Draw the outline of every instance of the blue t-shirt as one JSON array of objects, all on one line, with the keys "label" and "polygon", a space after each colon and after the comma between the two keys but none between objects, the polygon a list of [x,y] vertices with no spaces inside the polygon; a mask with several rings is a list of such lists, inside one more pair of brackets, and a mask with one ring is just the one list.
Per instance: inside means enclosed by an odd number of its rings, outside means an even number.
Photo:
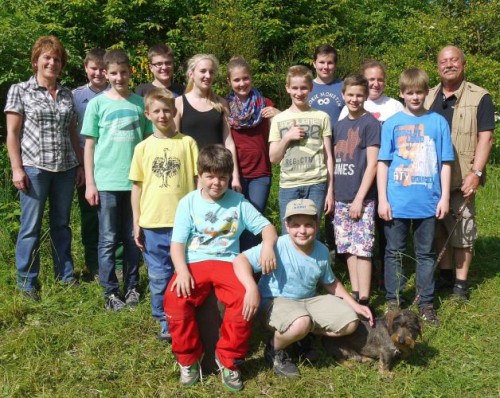
[{"label": "blue t-shirt", "polygon": [[314,108],[324,111],[330,116],[330,120],[332,127],[338,120],[341,112],[345,104],[342,94],[342,81],[337,79],[328,84],[320,84],[313,81],[313,88],[309,96],[309,105]]},{"label": "blue t-shirt", "polygon": [[[75,108],[77,115],[77,124],[78,132],[80,133],[82,128],[84,117],[85,111],[88,104],[90,100],[108,91],[111,87],[109,84],[104,90],[97,92],[93,91],[88,83],[84,85],[77,88],[72,91],[74,100]],[[83,149],[85,142],[85,136],[79,134],[80,145]]]},{"label": "blue t-shirt", "polygon": [[454,156],[449,125],[443,117],[434,112],[430,112],[418,117],[403,112],[399,112],[387,120],[382,127],[382,139],[379,154],[379,160],[389,161],[387,194],[394,218],[405,218],[418,219],[431,217],[435,215],[437,205],[441,197],[441,184],[440,177],[442,162],[453,161]]},{"label": "blue t-shirt", "polygon": [[[289,235],[284,235],[278,238],[275,247],[275,252],[277,260],[277,268],[273,273],[261,276],[258,286],[263,299],[279,297],[284,297],[292,299],[301,299],[313,297],[317,295],[316,289],[318,282],[325,284],[330,284],[334,282],[336,278],[332,271],[330,255],[327,247],[319,241],[315,241],[313,251],[308,255],[298,251],[294,246]],[[261,272],[259,262],[262,244],[258,245],[244,252],[251,265],[255,272]]]},{"label": "blue t-shirt", "polygon": [[215,202],[211,202],[203,198],[199,189],[186,195],[179,203],[176,211],[172,238],[172,242],[184,243],[186,247],[186,262],[191,263],[209,260],[215,260],[232,262],[235,257],[240,253],[239,238],[245,228],[257,236],[270,222],[258,212],[250,202],[245,199],[243,195],[228,189],[223,197]]}]

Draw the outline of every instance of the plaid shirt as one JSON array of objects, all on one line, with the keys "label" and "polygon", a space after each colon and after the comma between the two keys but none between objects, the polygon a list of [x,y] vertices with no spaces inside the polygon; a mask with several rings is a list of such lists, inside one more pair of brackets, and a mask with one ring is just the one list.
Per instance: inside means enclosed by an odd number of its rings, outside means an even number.
[{"label": "plaid shirt", "polygon": [[14,112],[23,116],[23,124],[21,130],[21,151],[23,166],[31,166],[54,172],[64,171],[79,165],[70,140],[69,125],[75,114],[71,91],[57,84],[57,92],[55,101],[51,96],[46,88],[39,85],[34,75],[28,81],[12,85],[8,93],[4,112]]}]

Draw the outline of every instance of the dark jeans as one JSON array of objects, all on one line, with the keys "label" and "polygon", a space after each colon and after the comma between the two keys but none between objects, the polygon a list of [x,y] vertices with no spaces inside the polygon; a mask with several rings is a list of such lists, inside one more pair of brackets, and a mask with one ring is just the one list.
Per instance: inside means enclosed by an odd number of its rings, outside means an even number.
[{"label": "dark jeans", "polygon": [[396,218],[389,222],[385,222],[384,230],[387,241],[385,256],[385,270],[384,274],[385,278],[386,296],[386,300],[401,300],[401,293],[405,285],[407,279],[403,273],[402,265],[403,259],[403,254],[406,250],[407,240],[410,229],[413,225],[414,247],[416,259],[416,294],[420,296],[419,306],[421,305],[433,302],[434,294],[434,276],[433,276],[435,256],[433,244],[435,235],[436,221],[435,217],[421,219],[404,219]]},{"label": "dark jeans", "polygon": [[[242,185],[243,190],[242,192],[246,199],[262,214],[264,214],[271,186],[271,176],[264,176],[250,179],[240,177],[240,181]],[[240,237],[240,251],[242,252],[260,243],[260,238],[254,235],[246,229]]]},{"label": "dark jeans", "polygon": [[136,247],[133,235],[133,221],[131,203],[131,191],[99,191],[99,197],[100,203],[98,208],[99,224],[99,239],[98,244],[99,266],[99,275],[100,283],[104,290],[105,295],[118,294],[119,290],[119,285],[115,270],[115,254],[119,241],[123,242],[124,249],[123,256],[123,268],[125,287],[125,291],[137,287],[139,280],[139,260],[140,256],[139,249]]}]

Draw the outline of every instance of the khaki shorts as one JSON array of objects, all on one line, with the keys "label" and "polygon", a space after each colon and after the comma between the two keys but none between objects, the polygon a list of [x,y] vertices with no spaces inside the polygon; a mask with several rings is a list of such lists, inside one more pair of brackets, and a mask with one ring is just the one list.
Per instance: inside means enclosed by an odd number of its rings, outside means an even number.
[{"label": "khaki shorts", "polygon": [[280,297],[273,299],[266,303],[261,314],[263,323],[271,330],[282,333],[286,332],[292,323],[297,319],[303,316],[309,316],[313,324],[313,331],[319,333],[326,331],[337,332],[341,330],[348,324],[358,319],[357,315],[350,305],[343,300],[335,296],[328,294],[305,299],[291,299]]},{"label": "khaki shorts", "polygon": [[475,198],[473,197],[466,206],[462,214],[462,220],[457,225],[453,231],[453,228],[457,221],[457,215],[459,214],[459,210],[463,203],[464,199],[461,191],[457,190],[451,192],[450,205],[450,211],[446,217],[441,222],[449,235],[451,231],[451,237],[449,243],[452,247],[459,248],[465,248],[472,247],[478,235],[477,230],[477,226],[475,220]]}]

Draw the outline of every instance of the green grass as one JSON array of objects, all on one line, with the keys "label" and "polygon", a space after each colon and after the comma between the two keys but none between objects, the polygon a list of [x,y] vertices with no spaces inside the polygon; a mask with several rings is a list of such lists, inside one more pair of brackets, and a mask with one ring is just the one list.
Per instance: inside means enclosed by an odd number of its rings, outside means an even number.
[{"label": "green grass", "polygon": [[[178,371],[170,347],[156,340],[157,325],[150,316],[149,297],[146,293],[138,308],[117,313],[106,312],[100,287],[95,283],[87,283],[74,290],[54,283],[50,257],[50,242],[46,238],[41,248],[42,264],[40,280],[43,287],[41,303],[27,302],[15,289],[14,245],[16,235],[15,222],[19,208],[15,190],[11,190],[9,172],[2,168],[0,186],[0,381],[0,394],[5,397],[223,397],[232,395],[223,388],[217,375],[208,375],[201,384],[189,389],[182,389],[178,382]],[[251,352],[242,370],[246,388],[239,395],[249,397],[494,397],[500,396],[499,337],[500,279],[497,266],[500,262],[500,166],[489,167],[489,180],[487,186],[479,191],[477,202],[480,233],[470,277],[472,287],[470,301],[465,305],[457,305],[445,294],[439,294],[436,301],[442,326],[437,329],[424,326],[423,337],[411,356],[394,364],[395,379],[388,381],[379,377],[376,364],[355,364],[350,368],[338,365],[334,360],[323,356],[315,367],[300,365],[301,377],[294,380],[282,379],[274,375],[263,360],[263,350],[266,333],[256,327],[251,340]],[[82,272],[83,260],[79,238],[76,201],[73,217],[74,251],[77,274]],[[270,202],[270,218],[276,221],[277,196],[274,190]],[[382,312],[384,297],[376,291],[373,297],[378,313]],[[345,268],[337,264],[335,271],[343,281],[347,281]],[[410,258],[405,264],[406,273],[413,274],[414,264]],[[141,289],[146,292],[147,283],[143,267]],[[411,280],[406,295],[411,298],[414,293]]]}]

